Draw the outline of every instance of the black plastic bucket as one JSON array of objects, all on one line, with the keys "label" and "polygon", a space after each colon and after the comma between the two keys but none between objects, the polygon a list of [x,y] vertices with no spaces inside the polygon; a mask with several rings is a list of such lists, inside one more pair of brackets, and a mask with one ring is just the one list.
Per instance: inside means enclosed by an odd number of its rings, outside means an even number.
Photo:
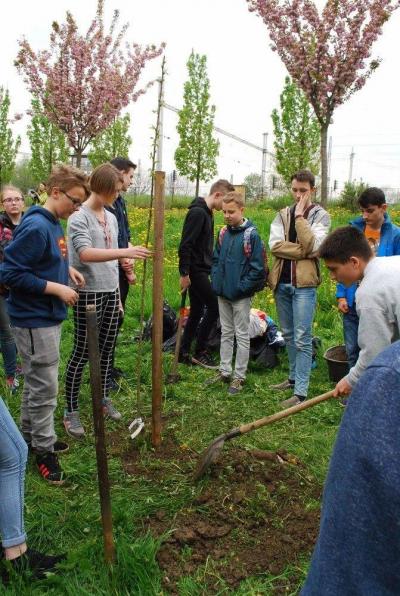
[{"label": "black plastic bucket", "polygon": [[329,379],[334,382],[337,382],[347,375],[349,371],[348,359],[345,347],[346,346],[340,345],[329,348],[325,353],[324,357],[327,362],[328,366]]}]

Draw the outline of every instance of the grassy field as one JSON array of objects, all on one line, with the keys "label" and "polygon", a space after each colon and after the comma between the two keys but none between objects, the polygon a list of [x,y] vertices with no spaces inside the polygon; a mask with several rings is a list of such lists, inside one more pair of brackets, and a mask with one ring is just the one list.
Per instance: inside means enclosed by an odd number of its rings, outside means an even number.
[{"label": "grassy field", "polygon": [[[127,306],[126,317],[117,352],[117,362],[128,374],[114,398],[124,417],[124,424],[107,423],[111,447],[109,463],[112,486],[113,516],[117,555],[117,562],[109,574],[103,562],[95,457],[91,418],[90,387],[85,376],[81,394],[81,405],[87,437],[81,444],[70,440],[70,451],[61,458],[69,482],[61,488],[48,486],[37,474],[32,461],[28,463],[26,490],[26,523],[31,546],[50,552],[68,552],[68,560],[62,573],[49,576],[46,581],[32,583],[17,577],[3,593],[9,595],[135,595],[169,594],[156,558],[162,539],[152,537],[145,529],[145,519],[159,510],[177,513],[205,488],[212,489],[213,478],[207,478],[196,485],[178,459],[160,460],[144,436],[137,442],[142,467],[154,471],[150,480],[147,474],[127,474],[126,453],[131,447],[126,425],[136,416],[136,346],[133,339],[138,330],[139,289],[132,289]],[[203,384],[210,374],[199,368],[182,368],[182,382],[164,389],[164,413],[171,414],[166,435],[173,435],[178,451],[192,454],[201,450],[216,436],[237,425],[277,411],[281,397],[269,391],[269,385],[287,377],[287,360],[283,356],[279,367],[271,371],[251,370],[244,391],[238,396],[228,397],[225,389],[205,388]],[[332,447],[342,413],[336,401],[318,406],[283,422],[264,428],[230,444],[231,448],[285,449],[302,461],[309,476],[318,484],[323,484]],[[289,557],[286,568],[277,574],[267,573],[249,577],[232,589],[215,573],[212,560],[198,566],[195,573],[181,578],[175,592],[183,596],[194,596],[211,593],[244,595],[286,593],[296,593],[304,579],[309,561],[309,554],[292,561]],[[322,349],[311,379],[310,396],[325,392],[331,387],[322,355],[325,349],[342,341],[341,318],[335,307],[334,286],[323,270],[324,280],[319,290],[314,332],[322,341]],[[185,210],[171,209],[166,212],[165,297],[176,310],[179,304],[177,261],[176,251]],[[73,321],[67,320],[63,329],[59,403],[56,416],[56,425],[61,439],[65,439],[61,422],[64,404],[64,372],[72,341]],[[145,345],[142,370],[144,413],[148,420],[150,415],[151,377],[150,345]],[[266,208],[248,208],[247,215],[256,223],[263,238],[267,240],[274,210]],[[132,207],[129,212],[134,242],[138,244],[144,240],[147,211]],[[272,293],[264,291],[256,296],[254,304],[276,318]],[[332,212],[333,228],[346,223],[352,215],[336,208]],[[16,418],[19,413],[19,396],[8,397],[8,405]],[[146,316],[151,312],[151,281],[146,284]],[[173,359],[169,354],[164,360],[166,373]],[[310,501],[304,507],[319,507]],[[182,554],[190,558],[190,548]],[[400,223],[397,211],[393,221]],[[210,592],[210,573],[214,588]],[[223,220],[218,214],[217,223]]]}]

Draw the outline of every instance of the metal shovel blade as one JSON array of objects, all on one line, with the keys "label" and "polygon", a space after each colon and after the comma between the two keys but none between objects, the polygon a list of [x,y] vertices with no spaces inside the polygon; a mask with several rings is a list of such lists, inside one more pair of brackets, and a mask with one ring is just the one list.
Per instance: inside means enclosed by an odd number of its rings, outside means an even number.
[{"label": "metal shovel blade", "polygon": [[217,460],[223,448],[225,442],[226,434],[223,434],[216,438],[207,448],[200,456],[198,463],[194,472],[194,480],[198,480],[201,476],[202,477],[211,465],[213,463]]}]

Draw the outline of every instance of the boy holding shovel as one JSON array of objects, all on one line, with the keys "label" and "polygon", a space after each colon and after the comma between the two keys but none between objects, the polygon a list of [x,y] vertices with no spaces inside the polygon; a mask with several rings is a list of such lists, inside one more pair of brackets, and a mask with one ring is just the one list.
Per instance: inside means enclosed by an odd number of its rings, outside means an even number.
[{"label": "boy holding shovel", "polygon": [[359,286],[355,294],[357,314],[359,318],[358,337],[358,343],[360,350],[357,362],[350,370],[349,374],[338,382],[335,391],[335,396],[349,395],[365,370],[379,353],[399,338],[400,312],[400,256],[390,256],[383,259],[375,257],[368,241],[363,233],[354,227],[348,226],[337,229],[327,236],[319,250],[319,256],[324,260],[332,279],[348,287],[355,283],[359,282]]}]

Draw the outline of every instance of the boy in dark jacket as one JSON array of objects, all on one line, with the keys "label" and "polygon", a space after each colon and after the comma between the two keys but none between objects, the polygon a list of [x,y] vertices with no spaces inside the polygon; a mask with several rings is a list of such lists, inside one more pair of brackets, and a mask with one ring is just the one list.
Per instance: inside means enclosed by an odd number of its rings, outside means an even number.
[{"label": "boy in dark jacket", "polygon": [[68,450],[67,444],[56,441],[54,425],[54,412],[57,400],[58,382],[59,347],[62,321],[67,317],[67,305],[73,306],[78,297],[77,292],[68,286],[69,276],[77,287],[83,287],[84,280],[81,274],[69,265],[65,237],[59,220],[68,218],[81,204],[87,196],[88,190],[85,173],[69,166],[59,166],[54,168],[47,185],[48,199],[43,207],[35,206],[28,211],[14,233],[13,241],[6,247],[1,272],[2,282],[10,288],[8,310],[18,351],[22,360],[24,379],[21,413],[21,431],[24,438],[34,451],[39,472],[46,481],[56,484],[63,484],[63,473],[59,464],[56,451]]},{"label": "boy in dark jacket", "polygon": [[[250,304],[252,295],[263,288],[266,282],[265,255],[265,250],[256,228],[252,222],[243,217],[244,209],[244,200],[241,194],[237,192],[230,192],[224,197],[222,208],[226,225],[220,232],[216,244],[213,257],[213,264],[211,276],[213,290],[217,294],[221,328],[220,371],[215,379],[210,379],[209,384],[220,381],[231,384],[228,390],[229,394],[237,394],[242,388],[245,379],[249,357],[250,339],[249,335],[250,313]],[[235,336],[237,344],[234,375],[231,382],[233,349]]]},{"label": "boy in dark jacket", "polygon": [[[189,208],[184,222],[179,250],[179,261],[180,283],[182,291],[188,290],[190,299],[190,314],[183,333],[180,362],[197,364],[206,368],[218,368],[206,348],[206,342],[213,325],[218,317],[218,301],[212,290],[209,276],[211,271],[214,240],[214,231],[213,210],[221,210],[223,197],[235,188],[226,180],[219,180],[211,186],[209,195],[205,198],[199,197],[192,202]],[[197,340],[193,358],[190,357],[191,344],[197,332]]]},{"label": "boy in dark jacket", "polygon": [[[385,196],[382,189],[372,187],[366,189],[359,197],[358,202],[362,216],[349,223],[364,234],[372,248],[374,255],[381,257],[400,255],[400,228],[392,224],[388,214]],[[338,302],[338,308],[343,314],[343,327],[345,344],[350,368],[356,365],[360,349],[358,343],[358,332],[359,320],[356,309],[355,296],[357,284],[347,287],[338,282],[336,295]]]}]

